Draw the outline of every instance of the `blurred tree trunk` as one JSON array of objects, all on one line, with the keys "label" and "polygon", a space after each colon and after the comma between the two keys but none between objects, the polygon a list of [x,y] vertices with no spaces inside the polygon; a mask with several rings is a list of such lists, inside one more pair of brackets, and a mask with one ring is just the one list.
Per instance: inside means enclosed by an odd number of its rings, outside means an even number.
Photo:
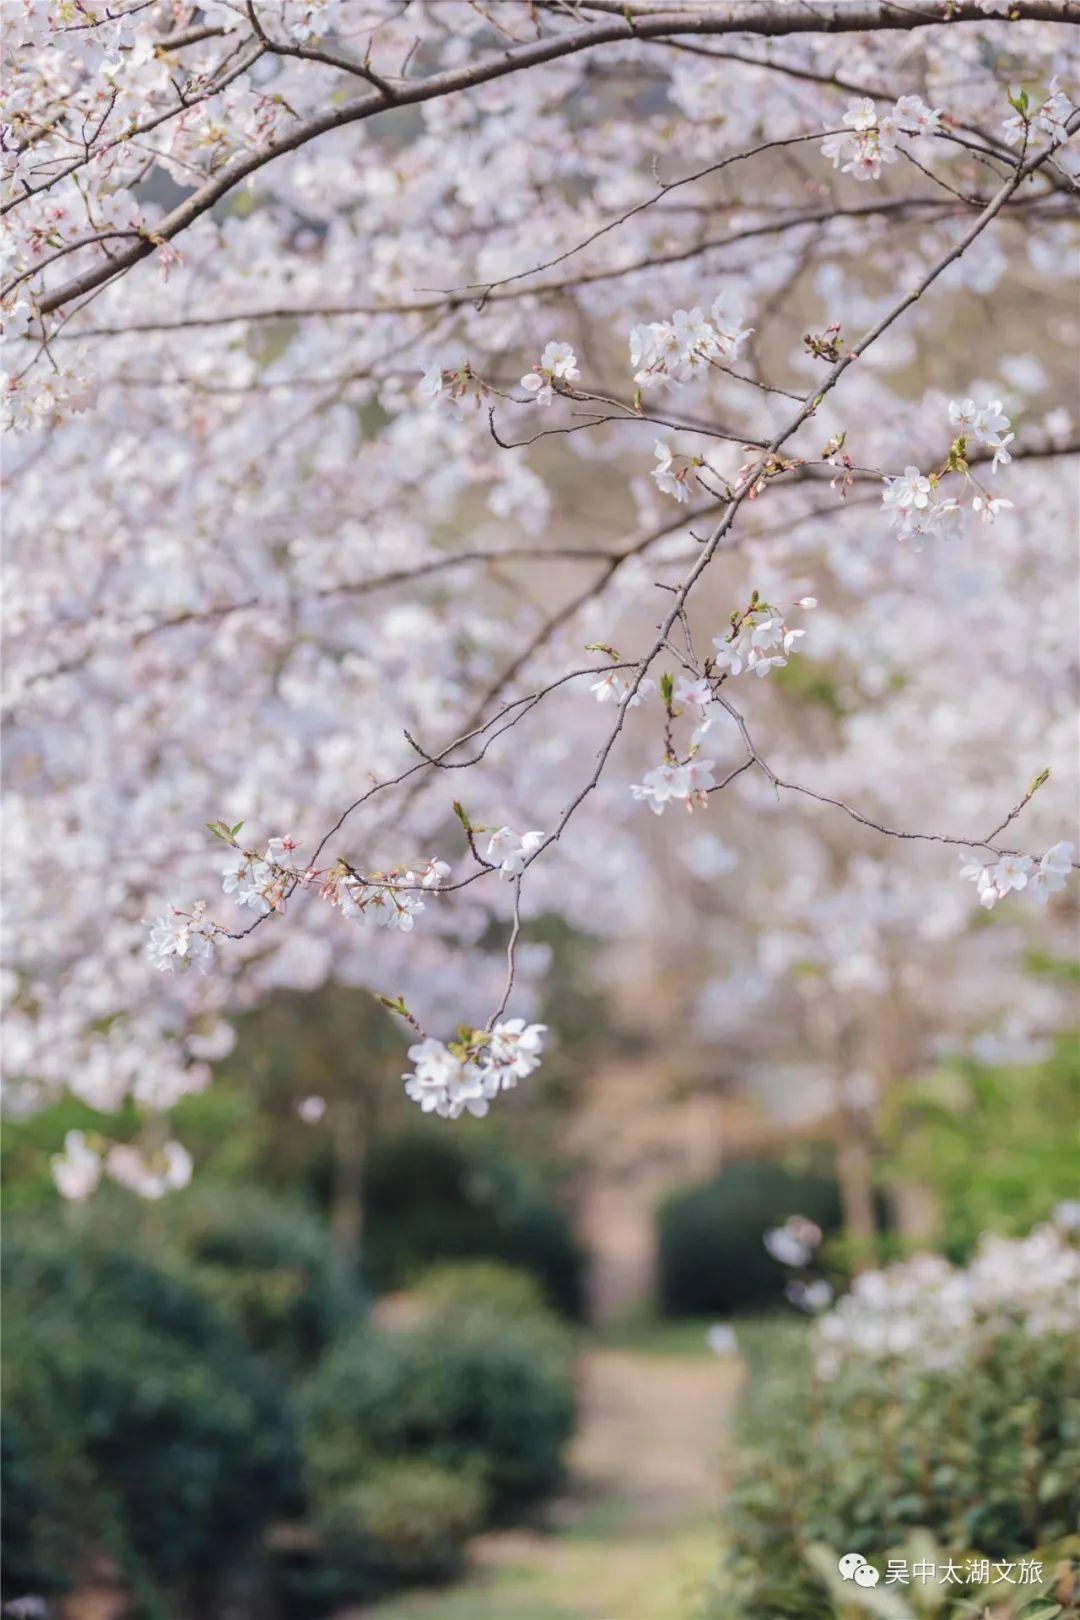
[{"label": "blurred tree trunk", "polygon": [[840,1108],[837,1117],[836,1146],[836,1167],[846,1234],[850,1248],[853,1268],[857,1271],[869,1269],[877,1263],[877,1223],[873,1182],[871,1149],[866,1125],[848,1108]]}]

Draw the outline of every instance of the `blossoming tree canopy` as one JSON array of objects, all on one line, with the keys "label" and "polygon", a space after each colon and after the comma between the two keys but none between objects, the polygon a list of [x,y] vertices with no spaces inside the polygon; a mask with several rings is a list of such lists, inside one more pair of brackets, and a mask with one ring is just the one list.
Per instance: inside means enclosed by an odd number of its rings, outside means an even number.
[{"label": "blossoming tree canopy", "polygon": [[4,9],[5,335],[8,877],[7,1070],[13,1103],[30,1108],[66,1086],[103,1111],[133,1099],[149,1120],[146,1151],[78,1136],[56,1168],[62,1192],[85,1197],[103,1170],[152,1197],[186,1181],[191,1163],[161,1121],[230,1045],[229,1011],[332,976],[373,987],[411,1028],[405,1091],[426,1111],[478,1114],[538,1067],[545,1030],[528,1020],[544,961],[529,920],[551,910],[618,943],[655,940],[682,961],[686,1027],[714,1041],[776,1003],[774,1062],[805,1059],[829,996],[869,1028],[877,996],[920,1004],[907,1063],[1013,1016],[1010,966],[1032,929],[1052,936],[1071,868],[1072,736],[1063,672],[1075,653],[1069,530],[1078,438],[1070,417],[1077,0],[760,0],[689,6],[641,0],[440,0],[9,0]]}]

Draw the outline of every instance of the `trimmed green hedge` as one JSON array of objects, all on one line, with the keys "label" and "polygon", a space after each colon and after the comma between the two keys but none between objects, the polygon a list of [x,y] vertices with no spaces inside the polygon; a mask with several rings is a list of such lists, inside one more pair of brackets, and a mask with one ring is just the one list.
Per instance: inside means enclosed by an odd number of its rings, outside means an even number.
[{"label": "trimmed green hedge", "polygon": [[422,1273],[440,1261],[488,1258],[531,1273],[539,1280],[549,1305],[574,1319],[581,1316],[585,1260],[566,1217],[535,1172],[505,1152],[499,1144],[437,1129],[416,1128],[376,1142],[368,1158],[365,1193],[364,1275],[375,1293],[411,1286]]},{"label": "trimmed green hedge", "polygon": [[791,1172],[775,1161],[750,1161],[733,1164],[713,1180],[669,1194],[658,1210],[659,1286],[661,1308],[668,1315],[726,1314],[782,1300],[786,1273],[764,1248],[764,1234],[791,1215],[801,1214],[816,1222],[826,1233],[839,1227],[841,1219],[840,1197],[835,1182],[819,1175]]},{"label": "trimmed green hedge", "polygon": [[9,1538],[7,1583],[35,1590],[74,1582],[87,1555],[103,1548],[118,1560],[149,1615],[162,1590],[180,1590],[214,1572],[215,1580],[243,1559],[272,1517],[298,1501],[299,1459],[279,1389],[219,1315],[190,1286],[129,1245],[80,1229],[76,1218],[33,1231],[8,1220],[3,1253],[4,1327],[5,1492],[16,1511],[5,1527]]},{"label": "trimmed green hedge", "polygon": [[210,1186],[197,1187],[170,1202],[169,1239],[185,1262],[194,1286],[234,1323],[251,1350],[273,1357],[282,1367],[305,1370],[338,1334],[355,1326],[364,1313],[364,1300],[335,1263],[325,1225],[301,1202],[252,1187]]},{"label": "trimmed green hedge", "polygon": [[280,1585],[287,1598],[289,1613],[295,1616],[323,1615],[343,1604],[372,1601],[405,1586],[434,1584],[451,1580],[462,1571],[466,1541],[482,1524],[485,1494],[477,1481],[424,1461],[405,1461],[368,1464],[361,1479],[328,1492],[312,1509],[310,1540],[285,1552],[280,1564]]},{"label": "trimmed green hedge", "polygon": [[574,1428],[575,1402],[572,1355],[565,1335],[550,1317],[513,1316],[479,1305],[465,1312],[436,1310],[411,1327],[390,1331],[363,1330],[334,1348],[309,1383],[304,1399],[306,1460],[315,1496],[335,1494],[350,1486],[369,1462],[418,1457],[484,1488],[492,1517],[503,1520],[551,1490],[561,1477],[563,1448]]}]

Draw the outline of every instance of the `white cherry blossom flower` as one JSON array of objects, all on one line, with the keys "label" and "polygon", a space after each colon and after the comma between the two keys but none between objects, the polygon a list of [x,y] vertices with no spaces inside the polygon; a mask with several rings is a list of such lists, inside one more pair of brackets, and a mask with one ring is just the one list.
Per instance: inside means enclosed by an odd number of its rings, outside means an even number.
[{"label": "white cherry blossom flower", "polygon": [[52,1176],[57,1189],[63,1198],[75,1202],[85,1201],[97,1188],[102,1172],[102,1161],[99,1153],[87,1146],[83,1131],[71,1130],[65,1134],[63,1154],[53,1155],[51,1162]]},{"label": "white cherry blossom flower", "polygon": [[661,491],[672,496],[681,503],[688,502],[690,485],[697,467],[702,464],[699,458],[674,453],[666,443],[657,440],[653,451],[658,465],[652,470],[652,476]]},{"label": "white cherry blossom flower", "polygon": [[1004,435],[995,446],[992,462],[991,471],[996,472],[1000,466],[1011,464],[1012,458],[1008,446],[1014,439],[1014,434],[1010,432]]},{"label": "white cherry blossom flower", "polygon": [[979,408],[971,397],[962,401],[952,400],[948,406],[948,414],[950,422],[956,430],[958,434],[965,435],[974,431],[979,414]]},{"label": "white cherry blossom flower", "polygon": [[1070,841],[1060,841],[1047,850],[1041,857],[1035,870],[1030,873],[1028,888],[1038,903],[1045,904],[1051,894],[1063,890],[1071,874],[1074,846]]},{"label": "white cherry blossom flower", "polygon": [[[541,1024],[527,1024],[523,1018],[518,1017],[495,1024],[491,1032],[490,1057],[494,1067],[512,1078],[510,1084],[528,1076],[540,1065],[543,1039],[548,1027]],[[503,1078],[503,1088],[508,1082]]]},{"label": "white cherry blossom flower", "polygon": [[2,322],[2,340],[23,337],[27,332],[34,313],[32,305],[28,299],[20,297],[12,300],[0,306],[0,322]]},{"label": "white cherry blossom flower", "polygon": [[540,364],[542,370],[553,376],[568,381],[573,381],[580,378],[575,352],[570,344],[563,342],[548,342],[542,354]]},{"label": "white cherry blossom flower", "polygon": [[936,133],[941,126],[941,116],[939,111],[931,109],[918,95],[905,95],[898,99],[892,117],[903,132],[924,135]]},{"label": "white cherry blossom flower", "polygon": [[1074,104],[1071,99],[1060,87],[1059,79],[1056,75],[1049,81],[1047,98],[1038,112],[1036,119],[1037,125],[1055,140],[1059,141],[1065,138],[1067,131],[1067,122],[1074,109]]},{"label": "white cherry blossom flower", "polygon": [[656,814],[660,816],[670,801],[687,798],[690,789],[685,767],[665,762],[646,773],[642,784],[631,786],[631,792],[634,798],[646,804]]},{"label": "white cherry blossom flower", "polygon": [[1010,428],[1010,419],[1003,413],[1000,400],[995,400],[978,409],[971,429],[981,441],[991,446],[996,446],[1000,441],[1000,435]]},{"label": "white cherry blossom flower", "polygon": [[443,392],[445,384],[444,372],[440,363],[432,362],[427,367],[418,386],[418,392],[432,403],[437,402]]},{"label": "white cherry blossom flower", "polygon": [[1012,509],[1015,503],[1004,497],[989,498],[979,494],[974,497],[972,503],[972,509],[984,523],[992,523],[1003,510]]},{"label": "white cherry blossom flower", "polygon": [[520,875],[527,861],[542,844],[546,835],[542,831],[534,830],[521,835],[507,827],[502,827],[492,834],[486,852],[489,859],[498,865],[503,876],[509,880]]},{"label": "white cherry blossom flower", "polygon": [[676,703],[691,705],[703,709],[712,702],[712,692],[708,680],[703,677],[691,677],[684,673],[680,673],[676,680],[673,695]]},{"label": "white cherry blossom flower", "polygon": [[1033,864],[1031,857],[1020,855],[1006,855],[991,863],[983,863],[976,855],[966,858],[961,873],[962,877],[976,881],[980,903],[988,910],[1011,891],[1021,891],[1027,887]]},{"label": "white cherry blossom flower", "polygon": [[521,378],[521,387],[535,396],[535,403],[542,406],[546,406],[550,404],[553,398],[553,391],[550,377],[538,371],[532,371]]},{"label": "white cherry blossom flower", "polygon": [[170,1141],[147,1158],[134,1145],[114,1144],[105,1157],[105,1174],[138,1196],[155,1202],[170,1192],[181,1190],[190,1183],[193,1166],[191,1155],[179,1142]]},{"label": "white cherry blossom flower", "polygon": [[630,682],[620,670],[610,670],[605,672],[589,687],[597,702],[621,704],[626,701],[630,708],[637,707],[656,691],[656,682],[650,677],[645,677],[639,683],[636,690],[630,696]]},{"label": "white cherry blossom flower", "polygon": [[452,869],[449,863],[432,856],[420,871],[420,883],[426,889],[438,889],[449,879]]},{"label": "white cherry blossom flower", "polygon": [[202,920],[203,903],[199,903],[190,916],[173,909],[168,915],[159,918],[152,924],[147,948],[153,968],[161,972],[177,972],[193,966],[200,972],[207,973],[213,961],[214,947],[207,925]]}]

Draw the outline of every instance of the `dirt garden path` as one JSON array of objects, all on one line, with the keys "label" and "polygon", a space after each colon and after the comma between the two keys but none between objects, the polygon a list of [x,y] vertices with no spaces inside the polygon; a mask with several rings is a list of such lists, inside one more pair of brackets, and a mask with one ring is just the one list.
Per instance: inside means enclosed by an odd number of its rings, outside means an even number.
[{"label": "dirt garden path", "polygon": [[[711,1356],[698,1333],[674,1353],[662,1331],[654,1346],[646,1339],[631,1348],[598,1348],[585,1353],[582,1366],[582,1423],[571,1451],[568,1487],[547,1511],[544,1531],[509,1531],[484,1535],[473,1544],[471,1577],[445,1592],[408,1596],[363,1612],[365,1620],[692,1620],[695,1593],[715,1565],[717,1513],[725,1482],[729,1419],[741,1385],[740,1364]],[[356,1610],[343,1620],[362,1620]]]}]

